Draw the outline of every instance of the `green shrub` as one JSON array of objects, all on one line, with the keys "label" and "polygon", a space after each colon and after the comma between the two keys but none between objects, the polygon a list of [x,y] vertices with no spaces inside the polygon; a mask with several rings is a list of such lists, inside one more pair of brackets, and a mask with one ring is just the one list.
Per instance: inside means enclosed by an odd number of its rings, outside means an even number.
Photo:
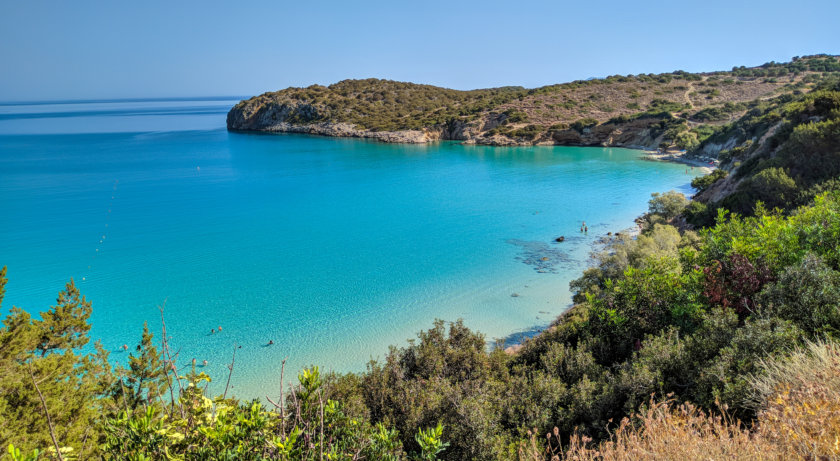
[{"label": "green shrub", "polygon": [[719,169],[714,169],[710,174],[702,176],[698,176],[691,181],[691,186],[701,192],[709,188],[713,184],[722,179],[726,178],[728,174],[725,170]]}]

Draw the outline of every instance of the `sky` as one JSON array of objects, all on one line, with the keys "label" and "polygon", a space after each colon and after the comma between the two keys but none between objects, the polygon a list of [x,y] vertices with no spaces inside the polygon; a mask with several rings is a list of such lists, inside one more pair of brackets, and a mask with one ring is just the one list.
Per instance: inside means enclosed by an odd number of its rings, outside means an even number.
[{"label": "sky", "polygon": [[724,70],[817,53],[840,54],[840,0],[691,1],[598,0],[418,1],[282,1],[146,0],[138,2],[73,0],[0,0],[0,101],[17,101],[200,96],[248,96],[291,86],[333,83],[342,79],[375,77],[462,89],[515,85],[529,87],[618,74]]}]

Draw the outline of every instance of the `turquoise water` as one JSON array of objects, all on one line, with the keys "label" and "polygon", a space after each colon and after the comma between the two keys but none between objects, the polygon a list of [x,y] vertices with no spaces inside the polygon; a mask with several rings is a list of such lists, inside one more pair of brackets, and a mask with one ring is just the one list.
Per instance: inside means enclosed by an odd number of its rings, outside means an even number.
[{"label": "turquoise water", "polygon": [[[238,397],[254,397],[278,393],[281,359],[288,357],[287,369],[293,372],[310,363],[338,371],[361,371],[369,359],[383,356],[390,344],[401,344],[438,318],[464,321],[494,339],[544,326],[570,305],[568,282],[584,269],[592,242],[607,232],[626,229],[645,208],[651,192],[688,187],[684,166],[642,161],[639,152],[624,149],[559,147],[501,148],[444,143],[418,146],[292,135],[234,134],[224,130],[225,112],[236,100],[140,101],[0,106],[0,264],[9,266],[5,308],[15,305],[33,312],[46,309],[71,276],[93,303],[92,337],[102,339],[116,361],[126,360],[118,346],[136,344],[144,320],[159,332],[158,306],[164,303],[168,330],[183,362],[209,360],[205,371],[223,382],[235,343],[239,346],[232,383]],[[583,220],[589,225],[588,235],[579,231]],[[568,238],[561,244],[551,242],[560,234]]]}]

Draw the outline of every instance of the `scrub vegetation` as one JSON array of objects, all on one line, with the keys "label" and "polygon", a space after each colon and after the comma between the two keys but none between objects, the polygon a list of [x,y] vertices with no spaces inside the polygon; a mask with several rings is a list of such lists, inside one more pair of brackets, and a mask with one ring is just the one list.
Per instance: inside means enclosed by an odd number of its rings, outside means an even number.
[{"label": "scrub vegetation", "polygon": [[[599,137],[582,139],[574,136],[555,136],[556,132],[572,129],[579,132],[600,125],[613,125],[642,121],[634,130],[652,129],[656,141],[664,147],[693,150],[704,140],[748,112],[763,108],[766,101],[782,95],[796,95],[810,90],[820,83],[840,74],[840,61],[836,56],[817,55],[793,58],[789,63],[769,63],[753,68],[737,67],[729,71],[694,73],[679,71],[661,74],[616,75],[536,88],[508,87],[462,91],[426,85],[377,79],[345,80],[328,86],[316,85],[265,93],[239,103],[231,112],[238,121],[229,120],[229,126],[238,129],[261,129],[276,122],[304,125],[327,123],[347,123],[360,130],[381,131],[417,130],[443,133],[456,139],[473,139],[479,143],[503,143],[504,139],[518,143],[564,143],[581,144],[606,142],[608,138]],[[472,126],[469,135],[452,128],[466,125]],[[657,123],[665,129],[657,132]]]}]

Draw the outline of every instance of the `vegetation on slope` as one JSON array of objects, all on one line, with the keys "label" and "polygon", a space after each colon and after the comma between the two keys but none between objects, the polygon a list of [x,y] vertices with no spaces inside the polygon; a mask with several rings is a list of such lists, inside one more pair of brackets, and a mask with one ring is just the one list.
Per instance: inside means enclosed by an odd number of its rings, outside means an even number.
[{"label": "vegetation on slope", "polygon": [[318,122],[350,123],[362,129],[385,131],[420,129],[445,124],[454,119],[472,120],[483,111],[523,95],[524,90],[520,87],[508,87],[467,91],[461,91],[425,85],[376,79],[346,80],[328,86],[314,85],[304,88],[291,88],[273,93],[266,93],[241,103],[257,107],[268,104],[293,106],[306,104],[308,111],[298,111],[285,121],[296,124],[306,124]]},{"label": "vegetation on slope", "polygon": [[[819,82],[840,72],[840,62],[836,57],[820,55],[793,59],[790,63],[768,63],[756,68],[739,67],[729,71],[694,74],[682,71],[660,74],[620,75],[527,89],[516,87],[461,91],[425,85],[374,79],[342,81],[328,86],[315,85],[305,88],[293,88],[267,93],[241,102],[230,113],[242,115],[243,121],[229,115],[229,127],[239,129],[260,129],[278,122],[302,125],[325,122],[351,124],[359,129],[377,131],[416,130],[440,131],[457,139],[472,139],[477,142],[558,143],[594,144],[610,142],[608,134],[583,139],[571,135],[570,129],[579,131],[599,125],[624,124],[635,119],[650,122],[636,127],[638,131],[663,123],[669,125],[647,140],[690,150],[722,125],[761,105],[763,100],[779,95],[807,91]],[[451,130],[457,126],[471,126],[470,134]],[[556,132],[566,132],[565,136],[556,136]]]},{"label": "vegetation on slope", "polygon": [[[790,210],[806,203],[817,193],[837,187],[840,167],[840,80],[829,80],[820,85],[813,91],[806,94],[782,96],[763,102],[734,123],[722,127],[720,131],[707,139],[704,143],[729,142],[733,147],[721,152],[722,168],[732,174],[724,181],[726,174],[722,172],[702,180],[704,186],[700,198],[688,215],[689,221],[697,225],[706,225],[712,223],[718,207],[748,215],[760,200],[766,207]],[[713,193],[722,189],[728,193]]]}]

